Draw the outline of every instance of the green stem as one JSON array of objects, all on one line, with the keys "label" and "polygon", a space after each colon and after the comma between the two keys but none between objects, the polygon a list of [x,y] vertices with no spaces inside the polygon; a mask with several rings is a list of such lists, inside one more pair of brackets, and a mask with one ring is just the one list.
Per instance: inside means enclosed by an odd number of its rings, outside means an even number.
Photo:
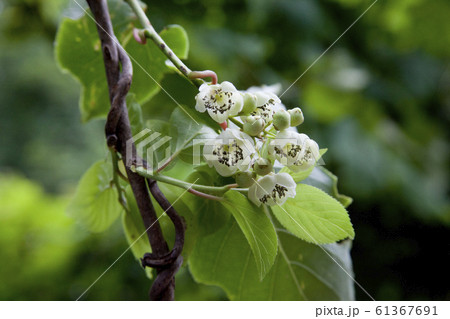
[{"label": "green stem", "polygon": [[204,83],[203,81],[198,79],[194,79],[189,76],[192,72],[171,49],[160,36],[153,27],[150,22],[144,11],[140,5],[138,0],[125,0],[130,6],[134,12],[137,16],[144,30],[145,37],[151,39],[169,59],[181,73],[197,87]]},{"label": "green stem", "polygon": [[200,192],[191,188],[187,191],[189,192],[199,197],[200,197],[211,200],[221,201],[225,198],[222,197],[218,197],[213,195],[202,193],[204,192]]},{"label": "green stem", "polygon": [[236,191],[245,195],[247,195],[249,190],[248,188],[232,188],[233,191]]},{"label": "green stem", "polygon": [[153,179],[157,181],[163,182],[169,184],[188,190],[193,189],[197,190],[201,192],[208,192],[218,194],[222,194],[226,192],[232,188],[236,186],[235,184],[227,185],[219,187],[203,185],[193,184],[176,179],[171,177],[158,174],[153,174],[148,170],[143,167],[136,167],[136,172],[140,175],[144,177]]},{"label": "green stem", "polygon": [[229,120],[240,128],[242,129],[243,128],[243,124],[236,119],[232,117],[229,117]]},{"label": "green stem", "polygon": [[126,212],[129,212],[129,210],[125,195],[119,181],[119,177],[120,171],[118,165],[118,156],[115,150],[111,149],[110,150],[112,158],[113,168],[113,181],[112,181],[116,188],[118,192],[118,200],[119,202]]}]

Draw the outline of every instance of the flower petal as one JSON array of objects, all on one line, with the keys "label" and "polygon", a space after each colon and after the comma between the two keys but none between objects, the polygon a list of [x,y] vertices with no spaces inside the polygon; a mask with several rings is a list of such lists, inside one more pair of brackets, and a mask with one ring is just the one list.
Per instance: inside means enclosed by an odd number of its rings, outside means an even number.
[{"label": "flower petal", "polygon": [[227,177],[232,175],[237,171],[237,167],[235,166],[229,166],[222,164],[218,162],[215,162],[214,165],[215,168],[218,173],[222,176]]},{"label": "flower petal", "polygon": [[227,112],[222,113],[215,111],[217,110],[212,109],[208,109],[208,113],[213,120],[220,124],[221,123],[225,122],[228,118],[228,116]]},{"label": "flower petal", "polygon": [[258,187],[257,183],[254,183],[253,185],[249,187],[248,197],[255,205],[259,207],[262,204],[257,197],[256,193],[259,186]]},{"label": "flower petal", "polygon": [[237,91],[235,92],[234,93],[232,98],[233,98],[234,105],[230,108],[229,113],[230,116],[234,116],[236,115],[242,110],[243,106],[243,97],[241,93]]},{"label": "flower petal", "polygon": [[195,109],[200,112],[202,113],[205,112],[206,109],[205,104],[202,98],[199,97],[200,94],[198,94],[196,98],[196,102]]},{"label": "flower petal", "polygon": [[283,186],[287,187],[288,189],[291,188],[296,188],[296,184],[293,178],[290,174],[286,173],[279,173],[275,175],[276,177],[276,183]]},{"label": "flower petal", "polygon": [[220,84],[221,88],[225,91],[231,92],[235,92],[236,91],[237,93],[237,90],[234,85],[231,82],[225,81]]}]

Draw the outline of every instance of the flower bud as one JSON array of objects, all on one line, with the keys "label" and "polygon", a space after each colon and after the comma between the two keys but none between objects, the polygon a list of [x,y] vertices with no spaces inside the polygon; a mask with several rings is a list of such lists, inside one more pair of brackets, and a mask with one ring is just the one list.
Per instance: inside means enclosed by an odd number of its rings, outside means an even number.
[{"label": "flower bud", "polygon": [[304,121],[304,117],[302,112],[300,108],[297,107],[288,111],[288,112],[290,115],[290,126],[294,127],[299,125],[303,123]]},{"label": "flower bud", "polygon": [[248,93],[243,93],[243,107],[240,113],[242,115],[247,115],[251,113],[256,109],[257,105],[257,98],[254,94]]},{"label": "flower bud", "polygon": [[286,110],[278,110],[273,116],[273,124],[276,130],[281,131],[287,129],[290,125],[290,120],[291,122],[290,115]]},{"label": "flower bud", "polygon": [[243,123],[252,122],[256,120],[258,118],[255,116],[250,115],[248,116],[242,116],[240,117]]},{"label": "flower bud", "polygon": [[255,176],[252,173],[248,172],[237,172],[235,178],[236,182],[240,188],[241,187],[246,188],[251,186],[252,184],[253,186]]},{"label": "flower bud", "polygon": [[272,172],[273,166],[273,165],[268,159],[262,158],[258,158],[254,164],[253,168],[254,168],[255,173],[262,176],[266,175]]},{"label": "flower bud", "polygon": [[265,126],[265,122],[262,118],[258,118],[251,116],[250,116],[245,119],[243,126],[243,131],[251,136],[258,136],[263,130]]},{"label": "flower bud", "polygon": [[265,156],[265,158],[266,158],[270,161],[272,162],[276,160],[276,155],[269,151]]}]

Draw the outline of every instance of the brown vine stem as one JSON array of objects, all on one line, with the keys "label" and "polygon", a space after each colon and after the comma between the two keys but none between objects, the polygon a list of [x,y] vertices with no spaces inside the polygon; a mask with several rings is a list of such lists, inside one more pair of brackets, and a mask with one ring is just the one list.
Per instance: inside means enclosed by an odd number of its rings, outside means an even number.
[{"label": "brown vine stem", "polygon": [[[106,0],[87,0],[97,25],[97,30],[102,46],[102,50],[111,105],[105,127],[105,133],[108,146],[114,151],[119,152],[122,158],[127,158],[127,152],[126,142],[132,137],[126,104],[126,97],[132,81],[132,65],[130,59],[115,37],[108,9]],[[166,209],[176,228],[178,239],[174,248],[170,252],[159,223],[150,196],[146,178],[135,173],[126,165],[126,173],[138,206],[153,253],[144,257],[148,265],[154,265],[157,275],[150,291],[150,300],[174,300],[175,274],[182,263],[181,252],[184,240],[184,224],[173,208],[167,208],[167,200],[162,192],[154,192],[153,196],[163,209]],[[155,181],[149,180],[149,185],[156,185]],[[132,158],[133,154],[128,154]]]}]

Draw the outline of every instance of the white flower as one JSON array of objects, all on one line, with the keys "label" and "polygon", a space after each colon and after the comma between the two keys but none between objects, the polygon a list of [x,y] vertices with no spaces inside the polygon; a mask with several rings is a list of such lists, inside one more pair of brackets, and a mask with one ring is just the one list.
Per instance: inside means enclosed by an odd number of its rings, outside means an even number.
[{"label": "white flower", "polygon": [[251,137],[238,130],[228,128],[219,135],[215,139],[205,143],[203,154],[206,161],[210,167],[214,166],[218,173],[223,176],[230,176],[234,174],[238,171],[246,171],[249,167],[252,155],[256,152],[254,147],[254,143]]},{"label": "white flower", "polygon": [[274,94],[269,92],[257,92],[253,93],[257,99],[257,106],[254,112],[251,113],[253,116],[262,118],[266,123],[272,122],[274,112],[276,108],[278,108],[281,103],[280,99]]},{"label": "white flower", "polygon": [[318,144],[306,135],[291,131],[283,131],[278,133],[275,139],[270,142],[269,152],[282,164],[286,166],[295,172],[305,170],[314,165],[320,156]]},{"label": "white flower", "polygon": [[248,93],[254,94],[257,98],[257,109],[251,115],[257,116],[261,116],[265,121],[267,123],[271,121],[274,113],[275,112],[282,109],[286,110],[286,108],[281,102],[277,95],[281,90],[281,84],[274,84],[272,85],[264,85],[259,87],[253,86],[246,90],[247,94]]},{"label": "white flower", "polygon": [[243,98],[242,93],[237,90],[232,83],[225,81],[220,84],[211,85],[207,84],[202,84],[199,89],[199,92],[196,97],[196,104],[195,109],[200,112],[208,111],[208,113],[214,121],[221,123],[225,122],[229,116],[235,116],[240,112],[243,106]]},{"label": "white flower", "polygon": [[248,195],[250,200],[258,206],[265,204],[270,206],[277,205],[282,205],[286,201],[288,197],[294,198],[296,194],[296,184],[291,175],[287,173],[281,173],[277,174],[273,174],[267,175],[263,177],[254,183],[249,189]]}]

